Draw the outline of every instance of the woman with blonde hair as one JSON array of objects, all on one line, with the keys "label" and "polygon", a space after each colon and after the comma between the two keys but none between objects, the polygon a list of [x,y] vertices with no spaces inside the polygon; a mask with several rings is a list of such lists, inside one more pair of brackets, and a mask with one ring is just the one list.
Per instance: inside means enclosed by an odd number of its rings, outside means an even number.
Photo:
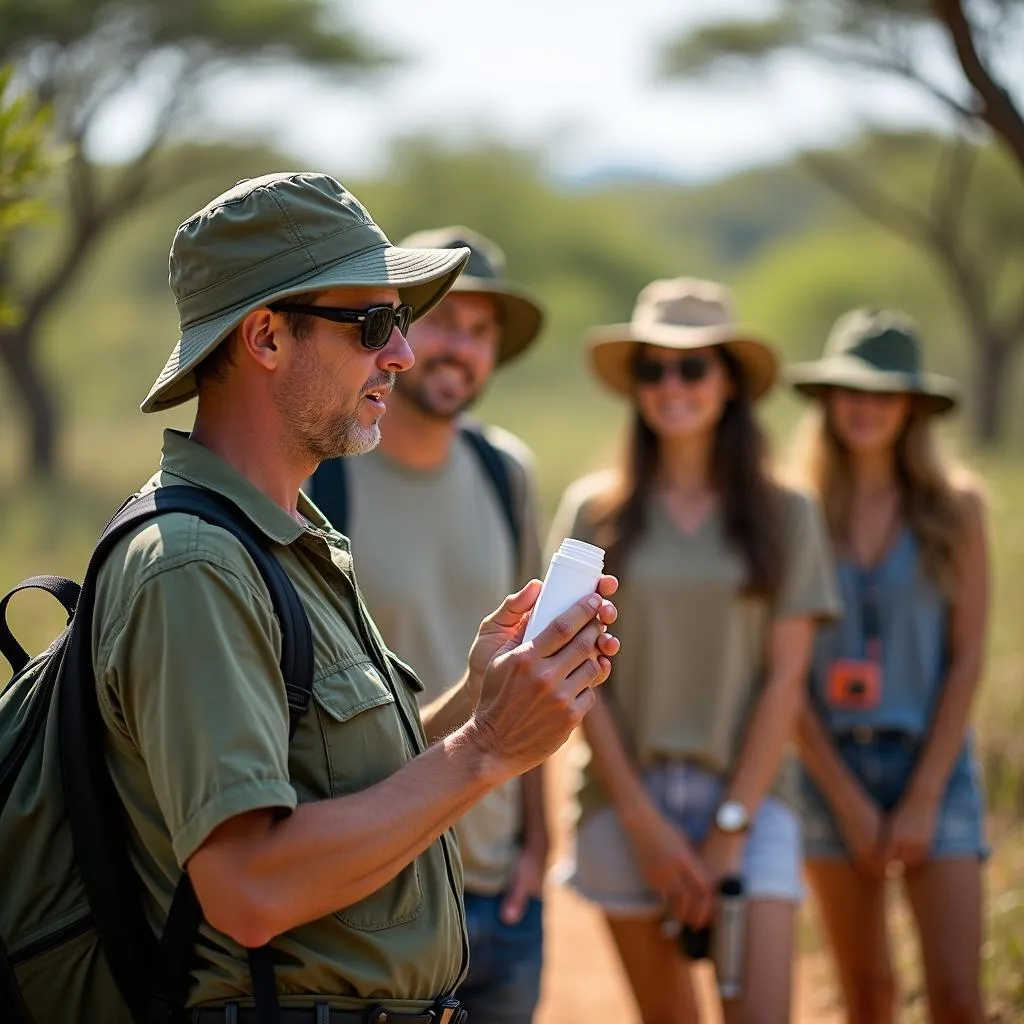
[{"label": "woman with blonde hair", "polygon": [[809,875],[835,957],[851,1024],[884,1024],[893,1020],[895,990],[886,929],[885,892],[889,869],[900,870],[919,933],[932,1021],[980,1023],[981,860],[986,856],[982,784],[969,733],[969,712],[980,674],[987,622],[988,562],[982,501],[975,486],[939,458],[932,421],[955,407],[955,383],[922,371],[915,325],[898,312],[856,310],[837,320],[820,361],[793,367],[789,376],[800,392],[816,401],[803,432],[799,469],[820,498],[838,556],[838,582],[847,608],[844,620],[818,633],[810,679],[810,698],[800,726],[804,823]]},{"label": "woman with blonde hair", "polygon": [[679,927],[696,936],[715,920],[720,882],[739,880],[746,902],[740,993],[723,989],[726,1020],[776,1024],[788,1020],[795,912],[801,897],[801,832],[780,765],[798,716],[816,619],[837,612],[833,571],[820,513],[809,499],[776,483],[766,468],[766,444],[752,405],[772,387],[777,366],[773,348],[732,323],[727,290],[709,281],[656,281],[640,293],[631,323],[594,330],[589,359],[600,381],[633,406],[626,456],[612,473],[577,481],[566,494],[551,537],[556,546],[567,534],[605,547],[609,570],[619,575],[620,662],[584,729],[592,757],[584,773],[571,884],[604,911],[645,1024],[685,1024],[699,1019],[688,961],[682,954]]}]

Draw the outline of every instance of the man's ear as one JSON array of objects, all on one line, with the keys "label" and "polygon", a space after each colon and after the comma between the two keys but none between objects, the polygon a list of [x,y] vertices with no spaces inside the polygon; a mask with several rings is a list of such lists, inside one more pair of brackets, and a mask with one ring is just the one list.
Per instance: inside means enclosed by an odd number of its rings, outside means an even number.
[{"label": "man's ear", "polygon": [[240,351],[266,369],[271,370],[277,367],[281,352],[279,332],[282,322],[268,309],[263,307],[249,313],[238,326],[238,344]]}]

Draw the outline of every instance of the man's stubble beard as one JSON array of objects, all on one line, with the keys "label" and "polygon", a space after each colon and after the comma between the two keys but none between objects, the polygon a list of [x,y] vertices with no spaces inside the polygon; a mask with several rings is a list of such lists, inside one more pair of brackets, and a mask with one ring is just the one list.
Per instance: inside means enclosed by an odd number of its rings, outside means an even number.
[{"label": "man's stubble beard", "polygon": [[425,378],[418,380],[399,375],[395,385],[395,392],[411,405],[425,418],[446,423],[452,422],[472,407],[482,396],[484,386],[480,386],[452,410],[438,409],[431,399]]},{"label": "man's stubble beard", "polygon": [[[380,429],[377,421],[367,427],[360,423],[358,405],[355,410],[330,416],[324,413],[330,406],[331,392],[325,388],[317,368],[310,359],[298,366],[274,398],[283,419],[291,426],[289,446],[297,459],[319,463],[334,458],[366,454],[376,448],[380,441]],[[393,374],[385,374],[370,384],[393,383]]]}]

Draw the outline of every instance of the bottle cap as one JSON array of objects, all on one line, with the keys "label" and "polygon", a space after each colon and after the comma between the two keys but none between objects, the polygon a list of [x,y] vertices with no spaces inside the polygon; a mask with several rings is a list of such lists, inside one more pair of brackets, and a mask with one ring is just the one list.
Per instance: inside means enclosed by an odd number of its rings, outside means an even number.
[{"label": "bottle cap", "polygon": [[559,548],[559,554],[572,558],[586,565],[599,571],[603,569],[605,552],[603,548],[572,538],[565,538]]}]

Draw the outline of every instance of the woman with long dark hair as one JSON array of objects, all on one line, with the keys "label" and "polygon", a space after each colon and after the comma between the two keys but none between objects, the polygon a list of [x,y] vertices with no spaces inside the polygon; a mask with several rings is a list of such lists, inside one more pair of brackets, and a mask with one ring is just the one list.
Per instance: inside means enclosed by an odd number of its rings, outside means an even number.
[{"label": "woman with long dark hair", "polygon": [[933,1022],[980,1023],[981,862],[985,855],[983,786],[970,739],[969,711],[980,674],[987,622],[987,558],[983,502],[973,481],[938,455],[932,421],[955,407],[955,383],[922,371],[914,323],[896,312],[856,310],[837,320],[822,360],[792,368],[791,377],[800,392],[816,400],[802,432],[797,468],[820,497],[838,556],[838,581],[848,610],[844,620],[818,634],[810,681],[810,700],[801,721],[802,781],[808,872],[836,960],[850,1024],[887,1024],[893,1020],[895,988],[886,929],[886,876],[893,869],[900,873],[918,928]]},{"label": "woman with long dark hair", "polygon": [[564,497],[552,540],[569,535],[606,547],[608,568],[620,577],[618,633],[623,645],[613,676],[584,728],[591,754],[582,782],[572,885],[605,913],[645,1024],[687,1024],[699,1018],[680,929],[697,936],[717,919],[719,882],[739,878],[747,904],[741,994],[723,1001],[727,1021],[776,1022],[788,1020],[795,911],[801,897],[801,840],[781,766],[798,715],[816,619],[837,612],[833,572],[820,517],[813,502],[775,482],[768,469],[766,444],[752,404],[769,390],[777,373],[773,348],[732,324],[727,291],[715,283],[684,279],[651,283],[639,296],[631,324],[597,329],[588,353],[599,380],[634,406],[625,456],[613,472],[576,482]]}]

